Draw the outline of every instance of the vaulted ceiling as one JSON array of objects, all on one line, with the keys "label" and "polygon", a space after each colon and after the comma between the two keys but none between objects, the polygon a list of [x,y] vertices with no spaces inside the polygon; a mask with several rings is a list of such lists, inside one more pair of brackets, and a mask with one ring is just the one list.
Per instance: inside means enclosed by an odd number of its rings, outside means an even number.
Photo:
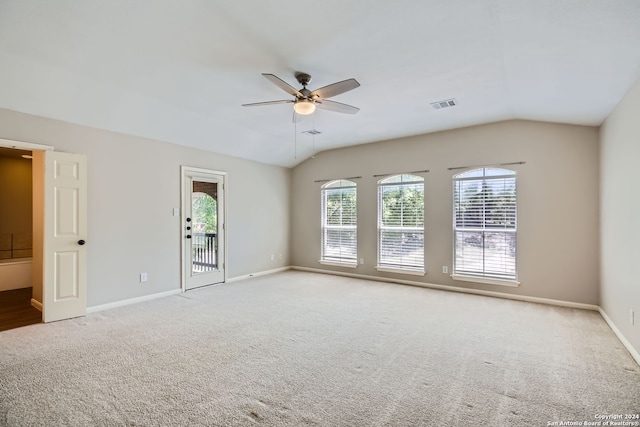
[{"label": "vaulted ceiling", "polygon": [[[409,0],[387,1],[355,0],[179,0],[0,0],[0,107],[98,128],[170,142],[263,162],[289,167],[322,150],[515,118],[598,126],[640,76],[640,2],[636,0]],[[362,86],[330,99],[362,109],[354,115],[322,110],[293,123],[291,104],[247,108],[240,104],[292,98],[260,74],[272,73],[299,89],[293,73],[301,71],[313,75],[309,90],[355,77]],[[454,98],[457,106],[435,110],[431,103]],[[322,133],[314,136],[302,132],[314,129]]]}]

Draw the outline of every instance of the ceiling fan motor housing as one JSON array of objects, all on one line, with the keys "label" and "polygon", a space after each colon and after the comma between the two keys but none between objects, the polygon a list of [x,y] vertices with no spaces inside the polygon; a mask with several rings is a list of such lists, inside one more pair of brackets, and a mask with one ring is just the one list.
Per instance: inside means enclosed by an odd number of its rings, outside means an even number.
[{"label": "ceiling fan motor housing", "polygon": [[308,74],[300,72],[295,73],[295,75],[298,82],[304,87],[309,84],[311,80],[311,76]]}]

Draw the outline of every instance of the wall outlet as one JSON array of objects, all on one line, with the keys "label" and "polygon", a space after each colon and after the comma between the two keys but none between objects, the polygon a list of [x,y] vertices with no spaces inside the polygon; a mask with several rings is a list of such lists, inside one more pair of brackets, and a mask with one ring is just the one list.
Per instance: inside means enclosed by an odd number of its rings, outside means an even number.
[{"label": "wall outlet", "polygon": [[448,274],[448,266],[442,266],[442,273],[444,274]]},{"label": "wall outlet", "polygon": [[359,260],[359,264],[362,265],[364,264],[364,258],[360,258]]},{"label": "wall outlet", "polygon": [[141,283],[146,282],[147,282],[148,278],[148,277],[147,273],[141,273],[140,276],[140,281]]},{"label": "wall outlet", "polygon": [[271,261],[274,261],[275,260],[275,256],[272,252],[271,257]]},{"label": "wall outlet", "polygon": [[632,309],[630,309],[630,318],[629,318],[631,326],[632,325],[634,325],[634,310]]}]

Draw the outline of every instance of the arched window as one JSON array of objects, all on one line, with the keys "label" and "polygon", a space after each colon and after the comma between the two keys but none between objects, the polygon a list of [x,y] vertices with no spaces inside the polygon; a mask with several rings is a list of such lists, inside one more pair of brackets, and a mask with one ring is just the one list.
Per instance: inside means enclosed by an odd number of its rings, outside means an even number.
[{"label": "arched window", "polygon": [[378,181],[378,269],[402,270],[409,273],[424,274],[424,178],[414,175],[401,174],[388,177]]},{"label": "arched window", "polygon": [[336,180],[324,184],[321,191],[322,205],[322,239],[321,262],[342,264],[357,267],[357,202],[356,183],[348,180]]},{"label": "arched window", "polygon": [[495,168],[480,168],[458,174],[453,177],[454,223],[454,250],[453,277],[462,280],[480,279],[489,283],[493,280],[515,282],[517,278],[516,261],[517,205],[516,182],[516,172],[511,170]]}]

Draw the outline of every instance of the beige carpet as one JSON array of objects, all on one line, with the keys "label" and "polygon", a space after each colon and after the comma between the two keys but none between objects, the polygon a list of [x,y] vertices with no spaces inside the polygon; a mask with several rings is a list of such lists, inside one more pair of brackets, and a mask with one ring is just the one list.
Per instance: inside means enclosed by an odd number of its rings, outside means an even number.
[{"label": "beige carpet", "polygon": [[578,310],[323,275],[291,271],[193,291],[183,294],[93,314],[82,318],[0,332],[0,425],[13,426],[546,426],[555,421],[596,421],[595,415],[640,412],[640,369],[596,312]]}]

